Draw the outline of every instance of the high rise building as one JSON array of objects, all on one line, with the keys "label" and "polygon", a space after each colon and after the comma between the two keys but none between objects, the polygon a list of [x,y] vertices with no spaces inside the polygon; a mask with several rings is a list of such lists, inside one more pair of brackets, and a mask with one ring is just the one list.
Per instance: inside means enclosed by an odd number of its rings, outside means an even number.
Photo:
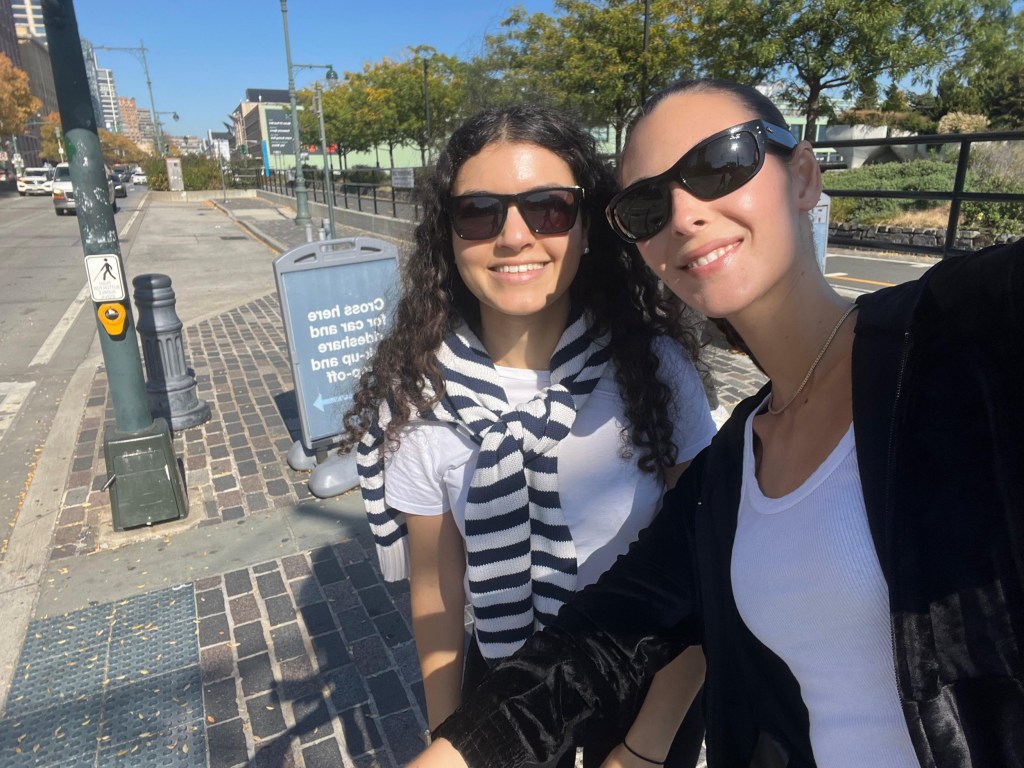
[{"label": "high rise building", "polygon": [[116,133],[121,132],[119,101],[114,75],[112,69],[97,68],[97,80],[102,116],[99,122],[106,130]]},{"label": "high rise building", "polygon": [[46,35],[41,4],[41,0],[10,0],[16,32],[26,34],[46,40]]},{"label": "high rise building", "polygon": [[137,108],[137,120],[139,129],[141,136],[141,143],[148,148],[149,151],[156,151],[155,133],[152,115],[149,109]]},{"label": "high rise building", "polygon": [[141,142],[142,138],[138,123],[137,109],[136,100],[132,97],[122,97],[118,97],[121,132],[128,138],[137,144]]},{"label": "high rise building", "polygon": [[98,66],[94,49],[88,40],[81,38],[81,42],[88,84],[95,117],[98,126],[102,126],[103,122],[102,118],[103,114],[99,92],[98,78],[97,74]]},{"label": "high rise building", "polygon": [[0,52],[9,58],[16,67],[22,67],[17,36],[12,8],[10,0],[0,0]]}]

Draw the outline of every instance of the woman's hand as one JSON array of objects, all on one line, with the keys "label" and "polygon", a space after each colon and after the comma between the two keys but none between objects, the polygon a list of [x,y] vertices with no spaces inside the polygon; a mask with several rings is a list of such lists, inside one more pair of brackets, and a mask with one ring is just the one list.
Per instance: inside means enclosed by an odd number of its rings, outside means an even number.
[{"label": "woman's hand", "polygon": [[604,764],[605,768],[616,766],[646,768],[662,764],[672,745],[681,724],[704,680],[706,665],[702,649],[697,645],[686,649],[656,674],[648,691],[641,709],[630,728],[625,740],[636,753],[632,753],[624,744],[618,745],[609,755]]},{"label": "woman's hand", "polygon": [[[646,761],[630,752],[623,744],[619,744],[611,751],[601,765],[601,768],[653,768],[657,765],[664,764]],[[634,747],[639,751],[643,754],[641,747]]]}]

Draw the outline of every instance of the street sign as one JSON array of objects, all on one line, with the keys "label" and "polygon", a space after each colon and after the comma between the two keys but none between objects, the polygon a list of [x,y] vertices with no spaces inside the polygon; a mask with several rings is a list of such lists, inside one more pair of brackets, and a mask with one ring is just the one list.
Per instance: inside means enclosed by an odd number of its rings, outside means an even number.
[{"label": "street sign", "polygon": [[120,260],[116,254],[85,255],[85,261],[91,295],[94,303],[124,301],[126,294],[126,288],[120,268]]},{"label": "street sign", "polygon": [[274,260],[275,275],[293,373],[303,444],[308,452],[330,445],[341,432],[343,414],[349,409],[361,374],[387,329],[398,298],[397,263],[398,253],[396,245],[378,239],[363,237],[305,243]]}]

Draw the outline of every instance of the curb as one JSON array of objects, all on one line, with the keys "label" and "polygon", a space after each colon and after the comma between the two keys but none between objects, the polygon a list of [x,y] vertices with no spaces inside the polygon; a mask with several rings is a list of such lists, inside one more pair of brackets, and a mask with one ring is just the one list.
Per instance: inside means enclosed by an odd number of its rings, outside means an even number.
[{"label": "curb", "polygon": [[225,214],[234,222],[254,238],[278,253],[279,255],[291,249],[288,245],[268,234],[249,222],[243,220],[238,217],[228,208],[214,200],[210,200],[213,206]]}]

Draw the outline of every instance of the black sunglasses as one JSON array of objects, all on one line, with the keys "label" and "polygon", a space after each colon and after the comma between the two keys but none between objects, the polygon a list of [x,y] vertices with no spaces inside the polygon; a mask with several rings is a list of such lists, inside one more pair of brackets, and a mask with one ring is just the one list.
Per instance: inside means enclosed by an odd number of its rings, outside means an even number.
[{"label": "black sunglasses", "polygon": [[799,141],[788,130],[759,119],[746,122],[716,133],[693,146],[671,168],[660,174],[634,183],[613,197],[606,210],[607,217],[614,231],[627,242],[634,242],[649,239],[663,229],[672,214],[671,184],[676,183],[697,198],[707,201],[722,197],[740,188],[756,175],[763,165],[766,151],[774,151],[784,155],[789,154]]},{"label": "black sunglasses", "polygon": [[455,232],[461,239],[470,241],[490,239],[498,235],[504,226],[510,204],[515,204],[522,218],[531,231],[537,234],[557,234],[569,231],[575,224],[584,193],[580,186],[543,188],[510,195],[486,193],[475,193],[449,197],[444,206]]}]

